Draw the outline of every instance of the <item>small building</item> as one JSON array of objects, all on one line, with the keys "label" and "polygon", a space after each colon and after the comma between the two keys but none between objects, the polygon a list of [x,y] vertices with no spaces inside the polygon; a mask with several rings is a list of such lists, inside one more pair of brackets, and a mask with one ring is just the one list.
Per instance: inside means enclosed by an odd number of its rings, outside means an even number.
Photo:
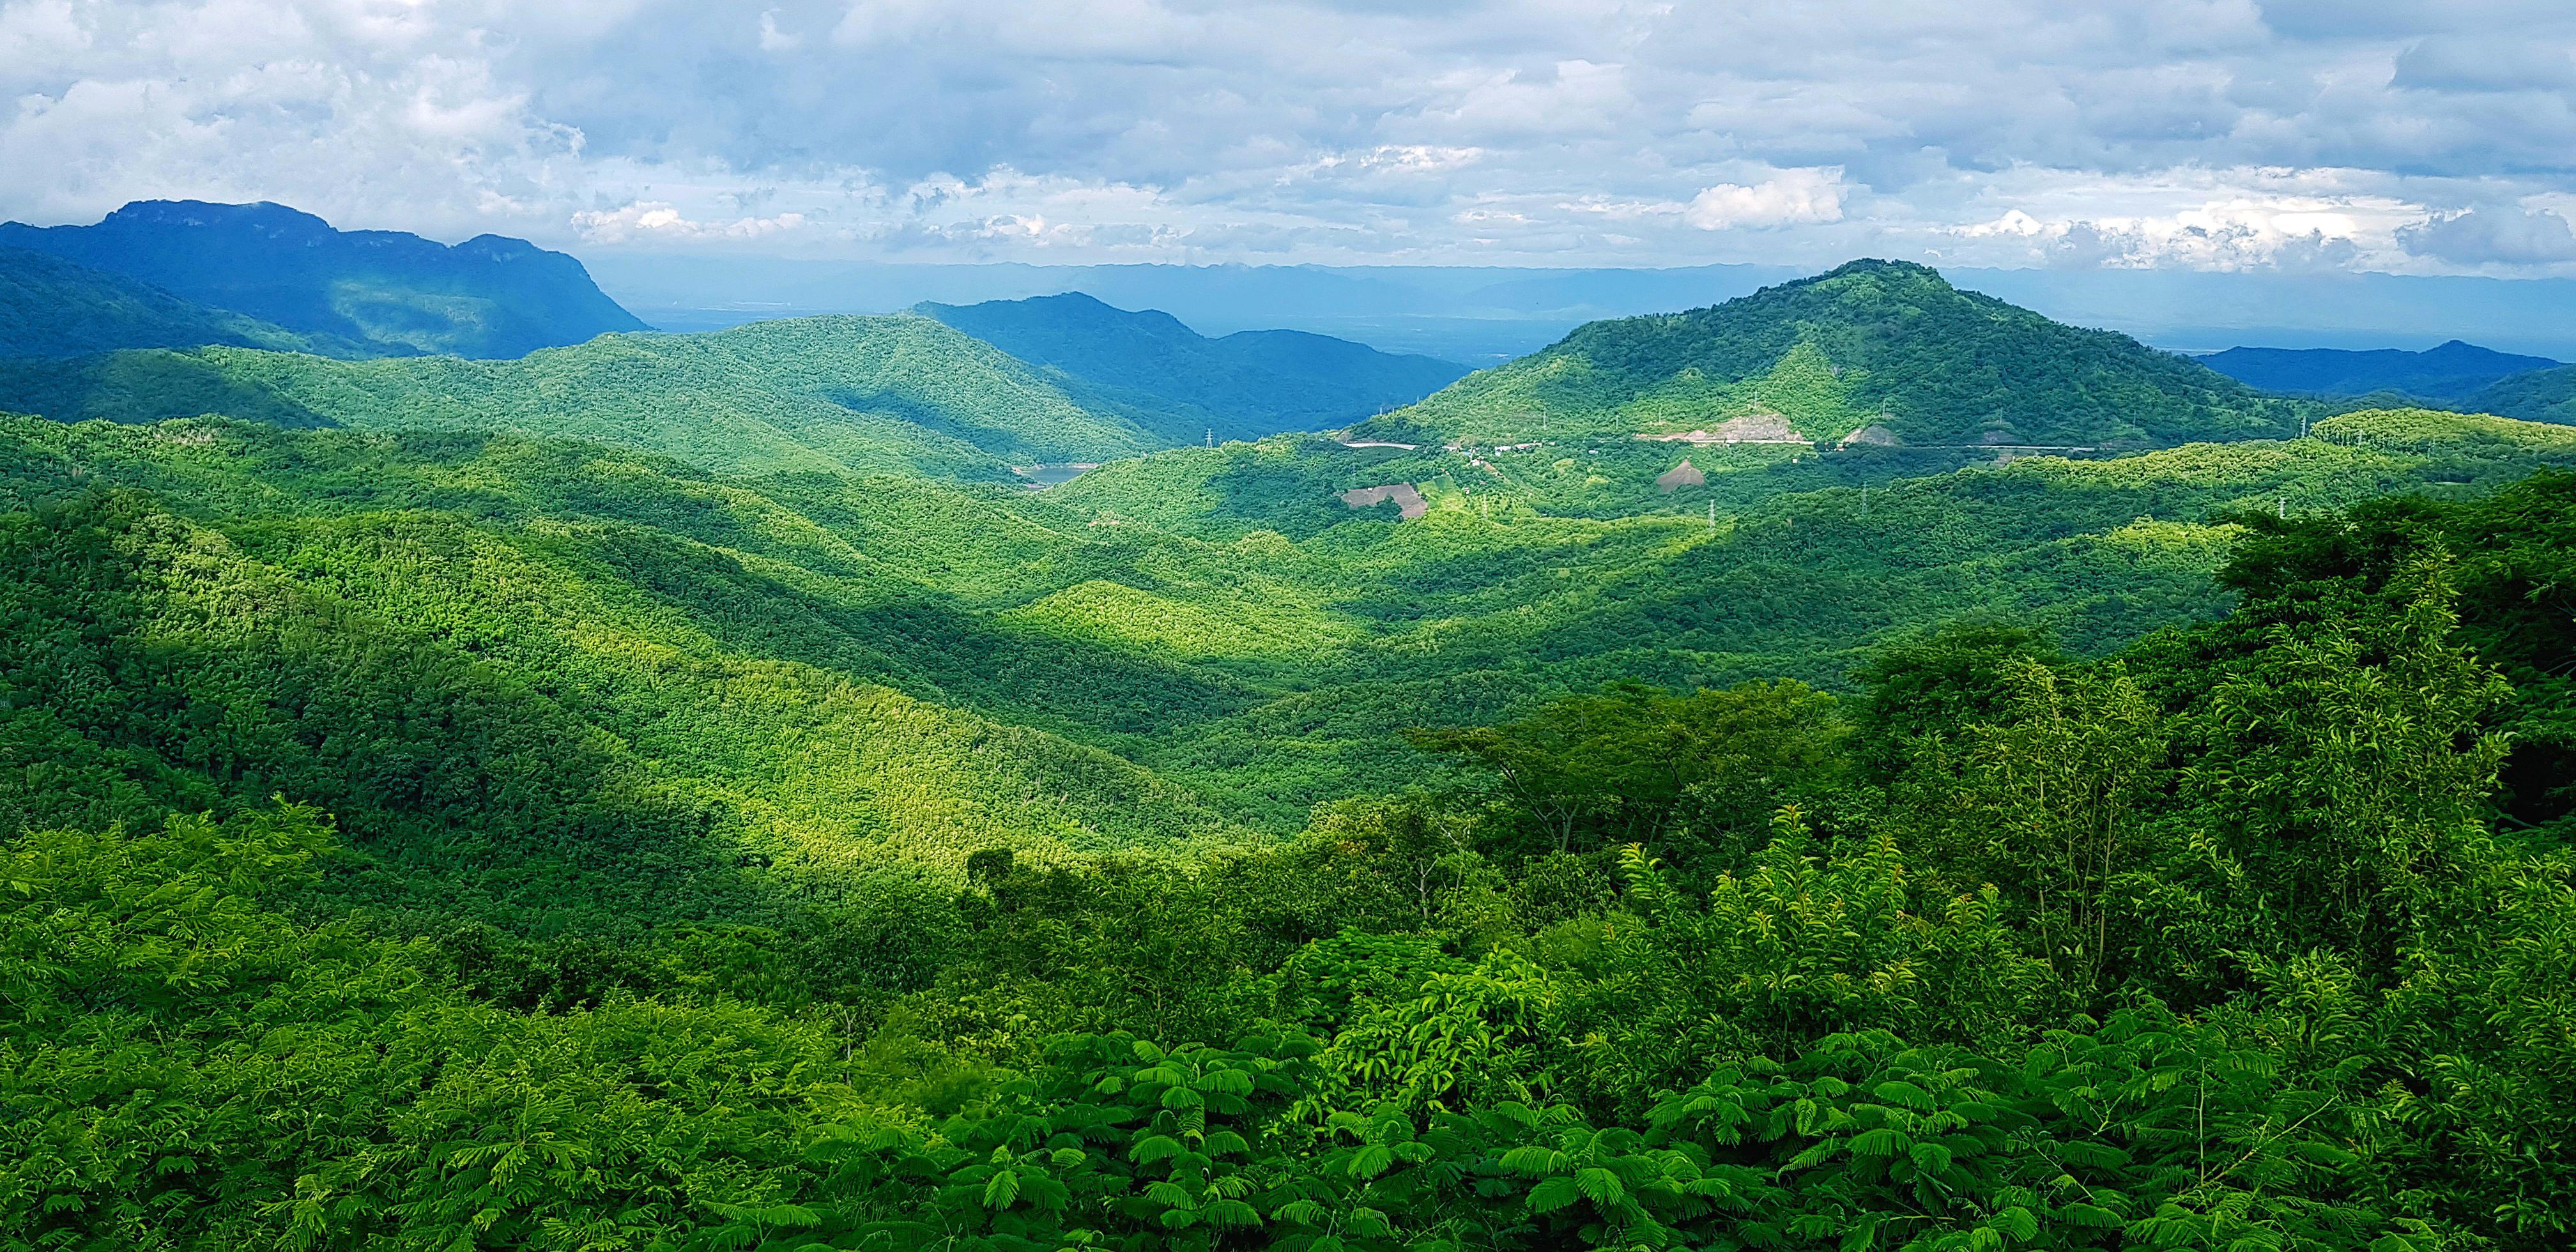
[{"label": "small building", "polygon": [[1660,491],[1668,494],[1684,487],[1696,487],[1705,485],[1705,474],[1686,458],[1655,480]]}]

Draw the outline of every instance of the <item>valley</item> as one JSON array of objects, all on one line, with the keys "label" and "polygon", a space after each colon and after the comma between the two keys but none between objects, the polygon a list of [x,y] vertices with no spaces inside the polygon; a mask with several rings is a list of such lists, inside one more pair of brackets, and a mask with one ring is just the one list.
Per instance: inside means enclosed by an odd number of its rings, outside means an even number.
[{"label": "valley", "polygon": [[2114,333],[2063,325],[1905,262],[1857,261],[1698,309],[1591,323],[1485,371],[1284,331],[1216,336],[1077,294],[664,334],[599,315],[587,277],[477,296],[565,314],[466,346],[454,325],[406,337],[164,258],[170,286],[44,259],[1,270],[0,562],[0,1058],[0,1241],[31,1247],[1166,1249],[1917,1248],[2542,1249],[2567,1232],[2570,968],[2576,433],[2545,395],[2561,366],[2477,381],[2498,406],[2269,391]]}]

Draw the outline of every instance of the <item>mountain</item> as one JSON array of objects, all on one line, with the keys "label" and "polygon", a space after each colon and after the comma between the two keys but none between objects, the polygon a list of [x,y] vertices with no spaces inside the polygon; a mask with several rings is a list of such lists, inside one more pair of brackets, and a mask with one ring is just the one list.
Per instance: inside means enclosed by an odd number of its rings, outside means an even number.
[{"label": "mountain", "polygon": [[423,357],[353,361],[233,348],[121,352],[79,359],[0,361],[0,411],[23,411],[68,421],[98,418],[134,423],[215,413],[294,426],[346,426],[368,430],[452,430],[578,437],[673,457],[719,473],[904,473],[1007,481],[1011,462],[1103,460],[1148,451],[1159,441],[1127,419],[1082,408],[1016,359],[927,318],[841,316],[761,322],[709,335],[619,334],[499,362]]},{"label": "mountain", "polygon": [[2576,365],[2526,371],[2499,379],[2463,398],[2458,407],[2529,420],[2576,424]]},{"label": "mountain", "polygon": [[2548,358],[2502,353],[2454,339],[2429,350],[2415,352],[2395,349],[2357,350],[2236,347],[2194,358],[2210,368],[2252,386],[2274,391],[2317,396],[2360,396],[2383,391],[2436,401],[2460,400],[2509,375],[2559,365]]},{"label": "mountain", "polygon": [[1341,426],[1420,399],[1467,374],[1465,367],[1427,357],[1384,353],[1344,339],[1287,330],[1242,331],[1219,338],[1204,337],[1162,311],[1124,311],[1079,292],[1020,300],[1000,300],[965,306],[925,303],[915,309],[1042,369],[1070,394],[1094,408],[1123,414],[1172,443],[1196,442],[1208,430],[1220,439],[1247,439],[1284,431]]},{"label": "mountain", "polygon": [[2191,361],[2146,347],[2123,334],[2068,326],[1993,298],[1955,288],[1930,267],[1866,259],[1706,309],[1589,323],[1543,351],[1480,374],[1364,429],[1499,444],[1552,437],[1609,438],[1659,434],[1937,445],[2036,445],[2131,447],[2296,431],[2296,408]]},{"label": "mountain", "polygon": [[304,337],[258,319],[189,301],[137,280],[89,268],[43,253],[0,247],[0,356],[71,356],[126,348],[225,345],[307,351],[315,346]]},{"label": "mountain", "polygon": [[38,252],[158,287],[183,299],[263,320],[300,334],[343,340],[380,355],[443,353],[482,358],[516,357],[538,348],[581,343],[604,333],[645,329],[646,325],[602,293],[577,259],[520,240],[487,234],[450,246],[399,231],[337,231],[321,218],[273,203],[234,205],[187,201],[137,201],[90,225],[39,226],[0,222],[0,246]]}]

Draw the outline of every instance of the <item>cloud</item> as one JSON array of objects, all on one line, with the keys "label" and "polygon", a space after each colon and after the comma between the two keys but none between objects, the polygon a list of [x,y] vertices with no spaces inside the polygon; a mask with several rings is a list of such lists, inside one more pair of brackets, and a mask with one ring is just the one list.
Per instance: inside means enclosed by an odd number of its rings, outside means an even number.
[{"label": "cloud", "polygon": [[766,217],[743,217],[725,222],[691,221],[670,203],[634,202],[612,210],[585,210],[572,213],[571,224],[590,243],[621,244],[640,240],[693,241],[713,239],[738,240],[758,239],[802,228],[806,223],[804,215],[792,212]]},{"label": "cloud", "polygon": [[2552,210],[2470,209],[2435,215],[2422,223],[2401,228],[2396,233],[2400,244],[2411,254],[2467,266],[2504,265],[2546,265],[2576,260],[2576,233],[2567,218]]},{"label": "cloud", "polygon": [[2365,8],[2319,0],[2000,0],[1970,7],[1845,0],[1769,9],[1645,0],[1447,0],[1414,6],[1344,0],[768,0],[751,7],[645,0],[533,5],[517,0],[0,0],[0,169],[0,217],[89,221],[129,199],[169,195],[290,201],[339,222],[459,237],[490,230],[562,245],[700,250],[768,248],[928,259],[1272,260],[1663,265],[1735,260],[1824,265],[1856,255],[1920,256],[1982,264],[2225,267],[2341,265],[2419,272],[2541,272],[2560,262],[2550,224],[2456,206],[2576,204],[2576,11],[2561,0],[2395,0]]},{"label": "cloud", "polygon": [[1772,178],[1753,185],[1721,184],[1701,190],[1688,204],[1682,216],[1692,227],[1712,231],[1743,227],[1765,227],[1834,222],[1842,220],[1842,171],[1838,168],[1784,170]]},{"label": "cloud", "polygon": [[2047,219],[2017,207],[1989,220],[1952,228],[1946,233],[1993,248],[1978,257],[1989,262],[2004,260],[2077,268],[2175,268],[2207,271],[2310,270],[2350,266],[2373,247],[2386,246],[2397,232],[2386,220],[2390,205],[2365,198],[2241,193],[2165,214]]},{"label": "cloud", "polygon": [[777,23],[777,11],[773,9],[762,13],[758,25],[758,45],[763,52],[777,53],[792,52],[803,44],[802,36],[782,32]]}]

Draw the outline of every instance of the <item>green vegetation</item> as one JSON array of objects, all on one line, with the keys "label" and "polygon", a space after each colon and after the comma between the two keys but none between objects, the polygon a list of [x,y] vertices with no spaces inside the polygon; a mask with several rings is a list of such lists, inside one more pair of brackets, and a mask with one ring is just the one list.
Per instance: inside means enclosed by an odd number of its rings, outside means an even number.
[{"label": "green vegetation", "polygon": [[44,254],[0,247],[0,358],[72,356],[141,347],[181,347],[219,344],[287,350],[311,350],[313,345],[293,332],[241,315],[199,305],[136,281],[89,269]]},{"label": "green vegetation", "polygon": [[[0,1047],[8,1057],[0,1229],[28,1246],[402,1248],[1456,1248],[2548,1249],[2568,1238],[2576,903],[2562,831],[2568,796],[2511,782],[2526,701],[2477,641],[2563,657],[2576,623],[2527,594],[2567,578],[2576,478],[2557,475],[2463,504],[2402,501],[2294,520],[2247,518],[2235,612],[2084,662],[2009,628],[1946,630],[1879,654],[1853,698],[1767,683],[1684,694],[1621,686],[1423,746],[1473,761],[1441,789],[1328,805],[1298,838],[1179,860],[1026,861],[996,847],[940,889],[809,901],[804,913],[526,938],[455,916],[424,928],[345,901],[352,858],[313,809],[244,803],[228,815],[29,830],[0,850]],[[165,769],[222,729],[184,707],[160,713]],[[2557,816],[2499,830],[2496,817],[2537,801]]]},{"label": "green vegetation", "polygon": [[[0,415],[0,1248],[813,1252],[1564,1252],[1582,1249],[2540,1252],[2576,1235],[2576,1047],[2576,427],[2413,409],[2352,411],[2269,437],[2076,458],[1919,446],[1677,446],[1606,435],[1357,448],[1317,435],[1133,454],[1044,493],[1003,480],[1002,459],[1158,442],[929,318],[797,320],[700,337],[615,336],[514,361],[358,360],[220,348],[8,363],[1,382],[82,423]],[[1846,421],[1912,348],[1856,366],[1819,318],[1753,384],[1771,413]],[[2035,397],[2092,385],[2157,422],[2157,366],[2070,331],[2093,357],[2031,366]],[[1937,278],[1865,266],[1821,281],[1840,306]],[[1428,512],[1345,506],[1339,491],[1411,483]],[[2216,408],[2222,430],[2316,411]],[[1687,453],[1706,479],[1665,492],[1655,480]]]},{"label": "green vegetation", "polygon": [[2295,432],[2298,409],[2190,361],[2147,348],[2122,334],[2069,327],[1992,298],[1953,288],[1931,269],[1903,262],[1857,261],[1815,278],[1786,283],[1709,309],[1590,323],[1544,351],[1481,374],[1363,428],[1391,439],[1510,444],[1533,439],[1624,439],[1639,433],[1710,431],[1737,419],[1765,429],[1785,424],[1800,438],[1831,443],[1873,426],[1909,445],[2011,444],[2122,447]]},{"label": "green vegetation", "polygon": [[2576,367],[2538,369],[2500,379],[2470,396],[2462,407],[2535,421],[2576,423]]},{"label": "green vegetation", "polygon": [[618,335],[506,362],[444,358],[347,361],[234,349],[118,353],[72,361],[0,361],[0,403],[65,421],[98,418],[131,422],[216,413],[303,425],[339,424],[362,429],[483,431],[583,438],[673,456],[723,473],[830,471],[1007,480],[1009,461],[1097,460],[1144,451],[1154,440],[1127,420],[1080,409],[1019,362],[925,318],[829,317],[768,322],[702,336]]},{"label": "green vegetation", "polygon": [[1035,366],[1086,407],[1127,416],[1168,444],[1194,444],[1208,431],[1224,441],[1341,426],[1420,399],[1466,375],[1467,368],[1421,356],[1389,354],[1346,340],[1294,331],[1245,331],[1210,340],[1159,311],[1124,312],[1078,292],[1063,295],[962,306],[923,304],[917,310]]}]

